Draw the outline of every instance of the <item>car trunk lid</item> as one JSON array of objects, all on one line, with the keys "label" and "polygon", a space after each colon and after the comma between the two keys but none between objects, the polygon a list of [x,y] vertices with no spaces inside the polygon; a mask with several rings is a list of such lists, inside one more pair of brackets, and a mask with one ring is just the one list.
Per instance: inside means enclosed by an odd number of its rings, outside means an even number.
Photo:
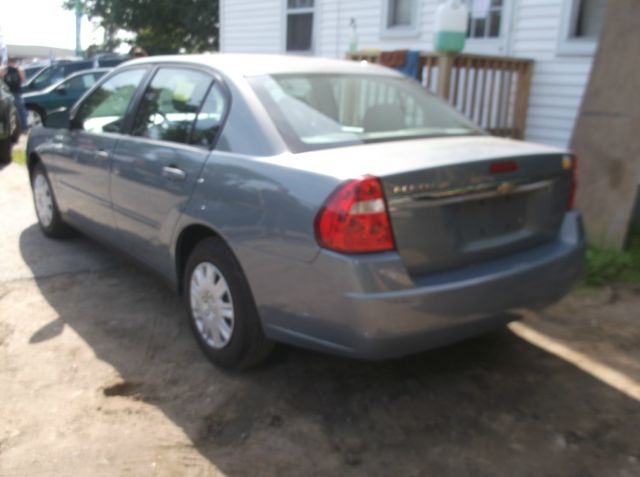
[{"label": "car trunk lid", "polygon": [[396,248],[409,272],[416,275],[475,264],[540,244],[557,236],[571,191],[572,172],[567,166],[567,151],[546,146],[488,136],[459,136],[388,142],[328,149],[267,159],[286,162],[288,166],[345,181],[370,174],[380,179],[387,202]]},{"label": "car trunk lid", "polygon": [[410,274],[422,274],[445,269],[467,266],[521,250],[550,240],[557,235],[568,203],[571,187],[570,159],[563,153],[528,154],[520,155],[516,154],[509,157],[490,158],[474,161],[419,169],[387,175],[381,178],[387,199],[392,226],[397,248]]}]

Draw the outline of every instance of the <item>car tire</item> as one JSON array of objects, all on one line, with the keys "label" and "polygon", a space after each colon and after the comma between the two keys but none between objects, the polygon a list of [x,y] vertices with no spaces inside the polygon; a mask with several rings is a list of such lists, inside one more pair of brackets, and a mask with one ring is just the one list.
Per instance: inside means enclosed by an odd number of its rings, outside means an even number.
[{"label": "car tire", "polygon": [[31,129],[31,128],[44,125],[45,116],[44,112],[37,107],[28,106],[26,107],[27,113],[27,128]]},{"label": "car tire", "polygon": [[10,138],[0,140],[0,164],[8,164],[11,162],[12,158],[11,154],[12,150],[12,143]]},{"label": "car tire", "polygon": [[40,162],[35,164],[32,174],[32,182],[31,180],[33,198],[39,225],[45,235],[52,238],[63,238],[69,235],[70,230],[67,224],[62,220],[52,188],[44,167]]},{"label": "car tire", "polygon": [[214,237],[209,237],[198,243],[190,254],[185,269],[183,280],[184,301],[190,326],[202,351],[214,364],[226,369],[245,369],[256,365],[265,360],[271,352],[274,344],[265,337],[250,288],[242,271],[233,254],[221,239]]}]

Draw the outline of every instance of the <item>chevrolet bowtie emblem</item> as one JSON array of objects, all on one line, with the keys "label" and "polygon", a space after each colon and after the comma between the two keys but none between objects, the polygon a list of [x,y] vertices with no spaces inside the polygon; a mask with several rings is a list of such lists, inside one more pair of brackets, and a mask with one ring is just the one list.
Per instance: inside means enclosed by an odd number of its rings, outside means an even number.
[{"label": "chevrolet bowtie emblem", "polygon": [[514,190],[516,186],[513,183],[509,182],[504,182],[500,184],[499,184],[497,188],[497,192],[501,194],[506,194]]}]

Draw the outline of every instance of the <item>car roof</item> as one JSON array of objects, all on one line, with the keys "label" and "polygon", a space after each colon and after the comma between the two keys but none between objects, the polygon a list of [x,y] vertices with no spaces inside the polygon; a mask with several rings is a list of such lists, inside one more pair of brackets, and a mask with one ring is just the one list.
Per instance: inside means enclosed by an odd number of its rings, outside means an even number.
[{"label": "car roof", "polygon": [[319,72],[326,73],[400,75],[401,74],[389,68],[363,62],[291,55],[252,54],[234,53],[216,53],[214,54],[186,55],[156,56],[146,57],[128,61],[125,65],[152,63],[156,64],[163,63],[180,63],[201,65],[213,67],[224,73],[246,76],[258,76],[272,74],[301,73],[310,73]]},{"label": "car roof", "polygon": [[102,67],[98,68],[93,68],[81,70],[78,71],[70,74],[63,79],[67,80],[74,77],[82,75],[94,73],[99,72],[105,73],[110,71],[113,70],[113,67]]}]

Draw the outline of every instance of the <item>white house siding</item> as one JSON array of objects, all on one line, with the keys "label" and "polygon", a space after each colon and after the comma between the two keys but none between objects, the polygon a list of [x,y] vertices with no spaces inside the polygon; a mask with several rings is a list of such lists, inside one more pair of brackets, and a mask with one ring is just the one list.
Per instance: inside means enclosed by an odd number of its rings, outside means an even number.
[{"label": "white house siding", "polygon": [[526,139],[553,145],[565,146],[569,143],[575,121],[591,70],[592,56],[566,56],[558,55],[558,41],[562,18],[562,4],[568,0],[518,0],[513,15],[510,55],[535,59],[535,62],[526,132]]},{"label": "white house siding", "polygon": [[220,50],[224,52],[263,53],[277,53],[282,51],[281,38],[283,29],[281,24],[283,3],[281,0],[220,0]]},{"label": "white house siding", "polygon": [[[505,0],[505,25],[512,28],[505,28],[503,42],[480,40],[468,41],[466,52],[507,55],[535,59],[526,135],[528,140],[564,147],[568,145],[576,117],[591,69],[592,56],[564,56],[558,54],[558,40],[562,19],[562,4],[569,0]],[[358,46],[362,48],[431,50],[435,11],[441,0],[420,0],[418,13],[420,20],[419,34],[413,36],[393,37],[385,34],[382,20],[383,0],[316,0],[314,43],[314,54],[326,57],[343,57],[349,46],[351,35],[349,24],[351,17],[357,20]],[[221,50],[228,52],[259,52],[282,53],[284,49],[284,16],[285,0],[221,0]]]},{"label": "white house siding", "polygon": [[431,49],[434,24],[434,13],[439,1],[435,0],[420,0],[418,12],[420,18],[418,34],[404,37],[394,37],[384,34],[382,16],[383,0],[316,0],[319,5],[317,23],[318,31],[315,54],[328,57],[343,57],[348,49],[351,37],[350,19],[354,18],[357,24],[358,44],[359,48],[400,49],[408,49],[427,50]]}]

